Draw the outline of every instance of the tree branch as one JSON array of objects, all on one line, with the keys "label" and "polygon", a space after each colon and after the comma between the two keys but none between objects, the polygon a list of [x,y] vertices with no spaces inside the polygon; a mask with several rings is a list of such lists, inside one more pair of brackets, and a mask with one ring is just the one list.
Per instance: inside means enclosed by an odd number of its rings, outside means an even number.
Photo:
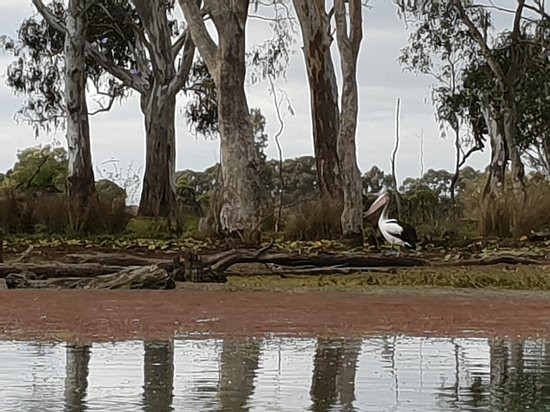
[{"label": "tree branch", "polygon": [[104,69],[112,75],[120,80],[124,84],[140,93],[144,93],[147,89],[148,83],[140,77],[132,74],[131,72],[111,62],[99,51],[90,43],[86,41],[86,54],[93,59]]},{"label": "tree branch", "polygon": [[176,75],[169,85],[170,92],[176,93],[184,87],[188,80],[190,71],[192,66],[195,53],[195,45],[192,40],[191,34],[188,28],[185,31],[185,38],[183,42],[183,51],[182,55]]},{"label": "tree branch", "polygon": [[40,0],[32,0],[32,2],[38,11],[45,20],[50,25],[55,29],[65,34],[67,30],[63,23],[64,22],[59,21],[58,19],[46,5]]},{"label": "tree branch", "polygon": [[467,27],[475,41],[480,47],[482,53],[491,69],[497,78],[502,90],[506,90],[507,86],[506,77],[502,69],[494,57],[484,37],[467,14],[462,3],[462,0],[453,0],[453,4],[458,12],[462,21]]},{"label": "tree branch", "polygon": [[[86,54],[93,59],[104,69],[112,75],[117,78],[127,86],[141,93],[145,91],[147,83],[142,79],[132,75],[129,71],[112,63],[98,50],[89,42],[86,42]],[[46,22],[55,29],[65,34],[67,32],[66,28],[62,22],[58,20],[48,7],[47,8],[41,0],[32,0],[33,3]]]},{"label": "tree branch", "polygon": [[206,28],[198,5],[196,0],[179,0],[179,3],[187,23],[193,41],[199,51],[201,56],[204,60],[213,78],[217,80],[218,66],[217,58],[218,48]]},{"label": "tree branch", "polygon": [[550,21],[550,14],[545,11],[544,6],[544,5],[537,1],[536,3],[538,7],[533,6],[529,4],[525,4],[524,7],[530,10],[535,12],[545,19]]}]

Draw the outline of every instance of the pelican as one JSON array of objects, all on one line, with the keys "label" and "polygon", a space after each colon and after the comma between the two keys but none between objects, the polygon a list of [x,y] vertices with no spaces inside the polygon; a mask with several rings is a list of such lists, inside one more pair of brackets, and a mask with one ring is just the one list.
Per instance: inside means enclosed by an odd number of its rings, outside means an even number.
[{"label": "pelican", "polygon": [[389,206],[390,194],[388,191],[384,191],[373,203],[367,211],[365,216],[370,216],[380,209],[382,206],[384,207],[378,221],[378,226],[383,236],[388,243],[392,245],[404,246],[410,249],[415,249],[417,238],[416,230],[409,224],[393,219],[388,219],[387,214]]}]

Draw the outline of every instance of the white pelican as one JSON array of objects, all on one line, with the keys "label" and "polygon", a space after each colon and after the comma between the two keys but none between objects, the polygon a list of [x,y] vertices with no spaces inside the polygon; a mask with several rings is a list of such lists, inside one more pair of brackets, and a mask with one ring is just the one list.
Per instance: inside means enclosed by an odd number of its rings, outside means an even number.
[{"label": "white pelican", "polygon": [[400,222],[395,219],[388,219],[387,215],[390,198],[390,192],[384,191],[373,203],[367,211],[366,216],[372,215],[383,206],[384,206],[378,222],[378,226],[383,236],[388,243],[392,245],[404,246],[410,249],[415,249],[417,238],[416,230],[410,225],[406,223]]}]

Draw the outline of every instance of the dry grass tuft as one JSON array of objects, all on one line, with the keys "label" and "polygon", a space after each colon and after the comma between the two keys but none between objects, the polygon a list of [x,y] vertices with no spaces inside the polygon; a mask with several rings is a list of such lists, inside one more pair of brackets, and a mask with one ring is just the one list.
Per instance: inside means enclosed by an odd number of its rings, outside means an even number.
[{"label": "dry grass tuft", "polygon": [[338,238],[341,234],[341,224],[340,219],[341,211],[340,207],[329,202],[325,202],[316,200],[307,201],[286,210],[283,217],[284,226],[283,233],[288,240],[312,240]]}]

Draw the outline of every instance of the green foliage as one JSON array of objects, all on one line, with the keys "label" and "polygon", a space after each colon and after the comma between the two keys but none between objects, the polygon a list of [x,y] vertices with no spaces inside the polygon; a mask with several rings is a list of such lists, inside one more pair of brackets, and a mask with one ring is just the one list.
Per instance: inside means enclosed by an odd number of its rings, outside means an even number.
[{"label": "green foliage", "polygon": [[393,180],[392,174],[386,174],[375,165],[373,165],[370,170],[364,173],[362,177],[362,185],[364,193],[369,193],[376,194],[380,192],[385,188],[391,187]]},{"label": "green foliage", "polygon": [[[6,83],[17,94],[24,97],[24,102],[15,115],[17,119],[32,125],[37,133],[42,128],[48,130],[63,126],[65,117],[64,96],[64,35],[49,25],[40,15],[25,18],[20,27],[17,40],[6,37],[0,38],[0,47],[15,57],[7,69]],[[88,42],[99,48],[113,63],[129,70],[136,65],[127,46],[135,41],[130,21],[139,24],[135,13],[127,1],[95,3],[90,5],[87,10],[89,24],[86,31]],[[98,91],[115,99],[124,97],[124,86],[105,72],[104,68],[92,59],[86,58],[86,73]],[[66,10],[63,1],[53,0],[46,5],[61,22],[65,20]]]},{"label": "green foliage", "polygon": [[96,192],[102,200],[107,201],[112,203],[116,201],[124,203],[126,202],[126,191],[121,187],[115,183],[109,180],[105,179],[101,179],[95,183]]},{"label": "green foliage", "polygon": [[19,152],[17,156],[17,161],[12,169],[8,171],[3,181],[2,186],[22,190],[58,192],[63,192],[67,175],[67,158],[66,151],[62,148],[55,148],[48,145],[42,147],[34,147],[25,149]]},{"label": "green foliage", "polygon": [[367,272],[345,275],[317,275],[305,276],[301,275],[271,276],[229,276],[228,284],[233,287],[270,289],[293,288],[319,288],[333,290],[337,289],[354,291],[376,287],[404,287],[469,288],[473,289],[488,288],[507,290],[550,290],[550,278],[548,269],[540,266],[519,266],[516,270],[500,267],[480,267],[474,268],[446,267],[431,268],[427,267],[417,268],[402,268],[390,276],[383,272]]}]

